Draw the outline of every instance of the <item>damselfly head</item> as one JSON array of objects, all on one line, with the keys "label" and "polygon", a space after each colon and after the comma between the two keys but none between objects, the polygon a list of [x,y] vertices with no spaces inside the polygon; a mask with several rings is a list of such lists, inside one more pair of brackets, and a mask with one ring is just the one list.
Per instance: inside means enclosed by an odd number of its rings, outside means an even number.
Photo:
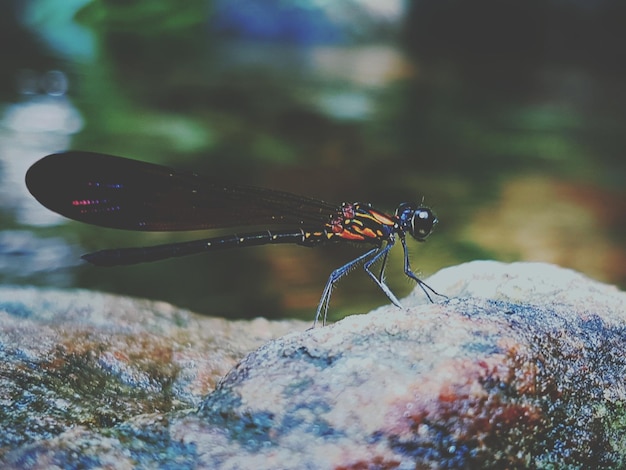
[{"label": "damselfly head", "polygon": [[419,207],[414,203],[401,203],[398,207],[395,215],[399,218],[399,223],[402,229],[407,232],[414,238],[419,241],[424,241],[432,231],[435,224],[438,223],[438,220],[432,211],[426,207]]}]

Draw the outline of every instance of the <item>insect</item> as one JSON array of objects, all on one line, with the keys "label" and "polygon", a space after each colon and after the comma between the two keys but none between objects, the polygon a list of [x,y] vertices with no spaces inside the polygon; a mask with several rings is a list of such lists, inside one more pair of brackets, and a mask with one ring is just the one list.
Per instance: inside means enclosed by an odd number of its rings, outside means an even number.
[{"label": "insect", "polygon": [[[109,249],[83,255],[83,259],[97,266],[128,265],[232,248],[272,244],[294,244],[311,247],[336,242],[347,242],[366,245],[369,250],[332,272],[324,288],[313,325],[326,324],[329,303],[334,284],[361,263],[365,271],[395,305],[401,307],[400,302],[385,283],[384,274],[388,255],[398,236],[404,249],[404,273],[420,286],[432,303],[431,293],[443,297],[418,278],[411,270],[405,237],[407,233],[419,241],[424,241],[438,220],[430,209],[413,203],[400,203],[393,216],[383,213],[364,203],[344,203],[338,206],[315,199],[280,191],[234,184],[223,184],[190,172],[182,172],[158,165],[104,154],[79,151],[68,151],[47,156],[32,165],[26,175],[26,183],[29,190],[40,203],[51,210],[71,219],[98,226],[139,231],[177,231],[249,226],[263,227],[262,230],[203,239],[145,247]],[[381,260],[381,269],[374,274],[372,266]]]}]

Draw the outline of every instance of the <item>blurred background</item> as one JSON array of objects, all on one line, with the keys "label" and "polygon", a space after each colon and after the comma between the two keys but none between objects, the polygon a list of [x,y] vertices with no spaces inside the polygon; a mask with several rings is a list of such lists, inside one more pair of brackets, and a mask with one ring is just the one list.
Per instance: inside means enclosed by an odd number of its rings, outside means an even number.
[{"label": "blurred background", "polygon": [[[68,149],[99,151],[187,169],[215,178],[290,191],[332,202],[365,201],[390,212],[402,201],[423,201],[435,211],[441,221],[426,243],[409,242],[414,269],[426,277],[444,267],[476,259],[545,261],[576,269],[596,279],[626,287],[626,27],[626,4],[621,0],[418,0],[187,0],[183,3],[163,0],[1,0],[0,15],[0,283],[85,288],[163,300],[206,314],[236,318],[255,316],[312,318],[329,272],[363,252],[357,247],[340,245],[310,249],[294,246],[249,248],[129,267],[97,268],[83,264],[80,254],[105,248],[148,245],[210,236],[206,233],[147,234],[103,229],[64,220],[39,206],[24,188],[24,174],[30,165],[47,154]],[[331,319],[368,310],[389,301],[359,269],[340,283],[332,298]],[[396,247],[387,271],[388,283],[400,297],[414,287],[403,275],[401,249]]]}]

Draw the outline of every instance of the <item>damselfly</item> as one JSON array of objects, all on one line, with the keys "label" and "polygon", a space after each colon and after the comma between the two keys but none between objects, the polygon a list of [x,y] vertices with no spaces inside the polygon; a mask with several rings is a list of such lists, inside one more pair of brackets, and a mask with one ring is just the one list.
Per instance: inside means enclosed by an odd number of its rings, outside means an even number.
[{"label": "damselfly", "polygon": [[[414,203],[401,203],[393,215],[383,213],[364,203],[344,203],[338,206],[315,199],[280,191],[214,181],[189,172],[178,171],[159,165],[91,152],[69,151],[48,156],[35,163],[27,172],[26,183],[33,196],[44,206],[68,218],[98,226],[139,231],[174,231],[212,229],[241,226],[263,227],[259,231],[145,247],[110,249],[82,255],[86,261],[99,266],[127,265],[231,248],[273,244],[296,244],[310,247],[335,242],[347,242],[373,246],[363,254],[332,272],[327,282],[315,315],[314,326],[321,320],[325,325],[332,290],[336,282],[361,263],[366,272],[396,306],[401,307],[400,302],[385,283],[384,274],[388,255],[398,236],[404,249],[404,273],[420,286],[432,303],[431,293],[441,296],[417,277],[411,269],[405,237],[407,233],[419,241],[424,241],[438,220],[430,209]],[[372,272],[372,266],[380,260],[381,265],[379,272]]]}]

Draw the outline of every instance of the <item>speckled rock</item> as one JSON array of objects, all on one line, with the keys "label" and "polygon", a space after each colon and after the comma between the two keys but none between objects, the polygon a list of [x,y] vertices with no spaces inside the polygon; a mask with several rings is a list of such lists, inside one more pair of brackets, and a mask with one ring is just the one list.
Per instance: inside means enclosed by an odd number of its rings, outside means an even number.
[{"label": "speckled rock", "polygon": [[[137,341],[156,356],[151,363],[126,341],[127,359],[110,361],[139,372],[114,375],[123,385],[117,390],[103,378],[93,390],[101,390],[101,398],[87,387],[76,387],[83,365],[88,375],[91,363],[78,361],[73,368],[64,367],[55,343],[71,344],[71,338],[85,330],[59,329],[39,322],[39,345],[21,353],[22,370],[34,369],[40,382],[58,380],[74,390],[77,400],[117,403],[115,418],[98,422],[69,414],[59,427],[49,432],[31,431],[31,437],[3,445],[2,468],[101,468],[315,469],[518,468],[623,468],[626,464],[626,294],[572,271],[541,263],[475,262],[443,270],[427,282],[451,300],[428,305],[418,290],[404,300],[405,310],[387,306],[365,315],[353,315],[331,326],[310,330],[291,325],[293,333],[267,342],[237,364],[197,406],[205,373],[191,372],[192,380],[184,379],[186,362],[171,366],[171,351],[185,343],[178,340],[200,326],[202,320],[189,316],[186,321],[200,322],[188,329],[171,322],[176,334],[164,334],[162,328],[152,326],[148,306],[137,315],[147,335]],[[14,365],[21,323],[31,321],[28,315],[18,318],[21,301],[14,301],[11,329],[2,325],[3,354],[10,350]],[[129,310],[119,318],[110,311],[106,321],[93,321],[93,329],[136,330]],[[4,393],[21,387],[10,381],[2,386],[2,417],[19,412],[18,396]],[[107,347],[80,348],[77,357],[106,357]],[[76,313],[93,310],[88,297],[73,300]],[[179,395],[193,398],[160,400],[164,390],[187,389]],[[187,343],[195,359],[208,352],[191,340]],[[27,415],[46,424],[46,408],[38,408]],[[22,385],[22,393],[38,395],[37,383]],[[103,377],[118,370],[96,362]],[[151,401],[145,398],[148,383],[155,383]],[[9,434],[20,423],[10,422]],[[169,381],[150,380],[167,375]]]},{"label": "speckled rock", "polygon": [[247,322],[203,317],[161,302],[132,299],[86,291],[63,291],[0,287],[0,421],[3,431],[0,435],[0,457],[9,450],[39,439],[50,439],[73,427],[82,426],[88,429],[103,430],[143,413],[165,413],[175,410],[197,407],[203,396],[212,391],[221,377],[248,353],[270,340],[291,331],[301,331],[310,325],[304,322],[270,322],[262,318]]}]

